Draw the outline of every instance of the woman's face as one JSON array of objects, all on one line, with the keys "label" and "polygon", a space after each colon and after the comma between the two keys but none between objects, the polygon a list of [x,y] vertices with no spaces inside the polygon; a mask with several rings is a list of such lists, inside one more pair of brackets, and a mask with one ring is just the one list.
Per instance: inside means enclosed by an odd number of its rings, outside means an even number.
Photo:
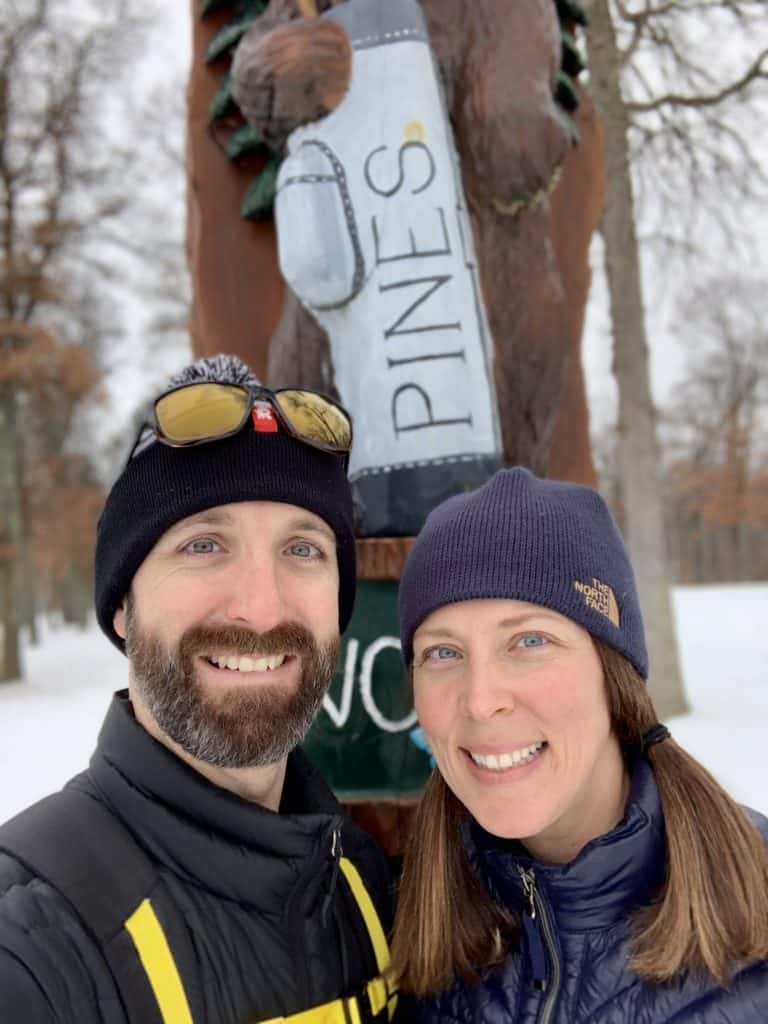
[{"label": "woman's face", "polygon": [[612,734],[602,667],[591,637],[583,628],[556,612],[517,600],[475,600],[442,607],[431,614],[415,632],[413,672],[416,709],[441,773],[451,790],[486,830],[500,837],[521,839],[536,858],[560,862],[571,860],[589,839],[609,831],[623,815],[627,781],[618,742]]}]

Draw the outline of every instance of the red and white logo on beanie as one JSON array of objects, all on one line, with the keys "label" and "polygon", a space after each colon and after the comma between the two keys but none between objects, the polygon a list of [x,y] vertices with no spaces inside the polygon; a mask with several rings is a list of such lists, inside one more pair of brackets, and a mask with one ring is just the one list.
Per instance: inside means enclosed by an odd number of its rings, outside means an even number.
[{"label": "red and white logo on beanie", "polygon": [[265,401],[254,401],[251,414],[255,432],[271,433],[278,432],[279,428],[277,418],[270,403]]}]

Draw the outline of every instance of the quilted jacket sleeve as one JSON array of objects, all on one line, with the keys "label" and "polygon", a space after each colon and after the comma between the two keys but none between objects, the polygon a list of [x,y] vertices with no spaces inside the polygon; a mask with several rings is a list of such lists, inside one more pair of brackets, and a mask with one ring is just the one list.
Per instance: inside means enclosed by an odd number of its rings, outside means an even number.
[{"label": "quilted jacket sleeve", "polygon": [[58,893],[32,875],[12,857],[0,853],[0,1021],[4,1024],[124,1024],[124,1016],[108,970],[100,953]]},{"label": "quilted jacket sleeve", "polygon": [[2,948],[3,936],[0,930],[0,1005],[4,1024],[55,1024],[59,1020],[53,1008],[24,963],[15,956],[6,948]]}]

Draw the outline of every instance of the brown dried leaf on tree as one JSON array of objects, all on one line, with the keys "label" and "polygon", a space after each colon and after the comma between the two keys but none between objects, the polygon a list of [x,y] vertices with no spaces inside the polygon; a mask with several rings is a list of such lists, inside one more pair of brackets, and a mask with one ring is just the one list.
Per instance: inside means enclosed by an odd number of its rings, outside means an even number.
[{"label": "brown dried leaf on tree", "polygon": [[81,456],[66,454],[43,460],[36,468],[33,480],[25,489],[31,522],[31,562],[39,581],[38,600],[42,609],[63,610],[67,620],[83,622],[91,604],[89,583],[93,573],[93,539],[104,496],[103,488],[93,477],[93,470]]},{"label": "brown dried leaf on tree", "polygon": [[75,19],[64,0],[51,0],[43,4],[13,4],[0,22],[0,426],[0,545],[15,552],[14,561],[0,559],[0,680],[19,676],[18,634],[21,623],[34,626],[34,585],[41,583],[32,571],[32,534],[51,525],[66,497],[38,505],[38,521],[30,513],[32,498],[61,483],[49,470],[60,464],[82,399],[93,396],[99,380],[97,349],[107,329],[95,268],[114,273],[102,247],[105,227],[126,210],[131,155],[104,128],[104,103],[117,73],[136,49],[141,22],[121,4],[104,4],[98,19]]},{"label": "brown dried leaf on tree", "polygon": [[768,341],[761,314],[764,285],[760,278],[731,274],[698,282],[680,302],[680,321],[698,340],[688,356],[686,378],[675,390],[664,417],[665,449],[665,492],[670,505],[675,541],[672,554],[686,580],[753,580],[768,572],[768,501],[765,494],[768,471]]}]

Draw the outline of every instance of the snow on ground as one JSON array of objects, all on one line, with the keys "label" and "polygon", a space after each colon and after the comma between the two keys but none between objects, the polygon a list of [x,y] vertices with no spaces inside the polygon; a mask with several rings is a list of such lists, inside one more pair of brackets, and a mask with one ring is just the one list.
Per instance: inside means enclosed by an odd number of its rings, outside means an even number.
[{"label": "snow on ground", "polygon": [[675,588],[675,602],[684,678],[692,713],[672,719],[668,723],[678,742],[703,763],[739,801],[768,814],[768,584],[744,584],[736,586],[689,586]]},{"label": "snow on ground", "polygon": [[[692,713],[670,720],[669,726],[680,743],[709,768],[737,799],[768,814],[768,584],[676,587],[675,598],[684,675]],[[47,793],[59,788],[68,778],[86,766],[112,692],[126,686],[127,662],[94,626],[87,630],[45,627],[42,646],[25,650],[26,682],[0,685],[0,822]]]}]

